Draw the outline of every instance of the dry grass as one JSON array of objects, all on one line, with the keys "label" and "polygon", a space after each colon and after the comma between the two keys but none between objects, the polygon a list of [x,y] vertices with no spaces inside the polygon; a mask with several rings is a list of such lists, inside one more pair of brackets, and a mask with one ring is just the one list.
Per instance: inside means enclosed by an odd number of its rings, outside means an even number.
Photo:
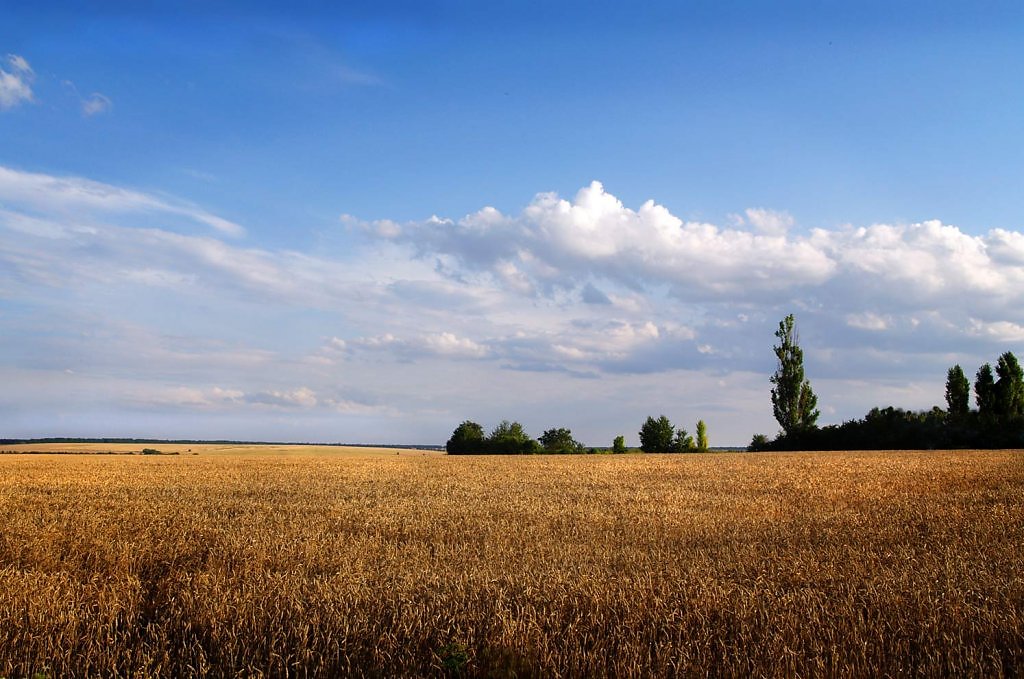
[{"label": "dry grass", "polygon": [[832,675],[1019,676],[1024,670],[1024,454],[1000,452],[483,458],[428,456],[182,456],[178,457],[0,456],[0,676],[285,676],[392,675],[549,676],[811,676]]}]

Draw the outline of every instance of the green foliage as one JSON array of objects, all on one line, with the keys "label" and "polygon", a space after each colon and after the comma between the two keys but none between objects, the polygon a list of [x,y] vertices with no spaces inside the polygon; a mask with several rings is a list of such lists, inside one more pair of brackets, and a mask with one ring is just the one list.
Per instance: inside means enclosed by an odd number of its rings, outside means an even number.
[{"label": "green foliage", "polygon": [[706,425],[703,420],[698,420],[696,427],[696,448],[700,451],[704,452],[708,450],[709,446]]},{"label": "green foliage", "polygon": [[145,448],[141,450],[141,454],[146,455],[159,455],[162,453],[158,449],[150,448]]},{"label": "green foliage", "polygon": [[770,446],[770,442],[767,436],[763,434],[754,434],[752,438],[751,442],[748,446],[747,450],[751,452],[758,452],[767,450]]},{"label": "green foliage", "polygon": [[675,428],[665,414],[661,416],[656,420],[649,415],[639,433],[641,451],[647,453],[664,453],[675,452]]},{"label": "green foliage", "polygon": [[1024,371],[1011,351],[999,356],[995,372],[987,362],[977,371],[974,389],[978,411],[969,410],[969,383],[960,366],[956,365],[947,371],[946,395],[947,412],[937,406],[928,411],[909,411],[895,407],[874,408],[863,418],[821,428],[807,429],[784,433],[772,441],[761,435],[754,436],[748,450],[807,450],[1017,448],[1024,447]]},{"label": "green foliage", "polygon": [[546,431],[540,436],[539,441],[545,452],[559,454],[579,454],[585,452],[585,446],[574,439],[570,430],[566,428],[554,428]]},{"label": "green foliage", "polygon": [[615,454],[622,454],[627,452],[624,436],[620,435],[615,437],[612,447],[612,452]]},{"label": "green foliage", "polygon": [[487,440],[488,452],[495,454],[529,454],[538,452],[538,445],[525,432],[520,423],[503,420],[495,428]]},{"label": "green foliage", "polygon": [[977,371],[975,385],[975,397],[979,415],[984,417],[995,415],[995,400],[996,400],[994,375],[990,364],[986,363]]},{"label": "green foliage", "polygon": [[787,436],[815,428],[820,413],[817,409],[817,399],[804,375],[803,360],[803,351],[799,346],[794,317],[791,313],[781,321],[775,335],[779,340],[779,345],[773,347],[778,363],[776,371],[769,381],[774,385],[771,392],[774,415]]},{"label": "green foliage", "polygon": [[684,428],[679,428],[676,432],[672,445],[672,452],[682,453],[691,452],[696,448],[693,439]]},{"label": "green foliage", "polygon": [[1024,374],[1018,361],[1014,354],[1008,351],[1001,355],[998,360],[995,371],[998,378],[994,386],[994,412],[1003,419],[1011,419],[1024,417]]},{"label": "green foliage", "polygon": [[538,452],[540,446],[526,434],[521,424],[517,422],[502,421],[492,432],[489,437],[484,435],[483,427],[477,423],[467,420],[460,424],[455,430],[446,445],[447,454],[528,454]]},{"label": "green foliage", "polygon": [[467,420],[460,424],[454,431],[451,437],[446,444],[447,453],[451,455],[480,453],[487,452],[483,427],[477,423]]},{"label": "green foliage", "polygon": [[945,398],[947,403],[947,411],[951,417],[958,418],[966,416],[969,411],[969,403],[970,387],[969,382],[960,365],[957,364],[950,368],[947,375]]}]

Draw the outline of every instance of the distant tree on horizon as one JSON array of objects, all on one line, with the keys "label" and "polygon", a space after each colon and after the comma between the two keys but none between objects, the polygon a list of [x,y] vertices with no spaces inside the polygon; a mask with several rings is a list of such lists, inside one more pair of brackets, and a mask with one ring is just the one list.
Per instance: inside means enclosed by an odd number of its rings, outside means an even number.
[{"label": "distant tree on horizon", "polygon": [[671,451],[679,453],[692,452],[695,448],[694,439],[689,434],[685,428],[678,428],[674,437]]},{"label": "distant tree on horizon", "polygon": [[1012,419],[1024,417],[1024,372],[1013,352],[1007,351],[999,357],[995,371],[998,378],[994,386],[994,411],[999,416]]},{"label": "distant tree on horizon", "polygon": [[497,425],[488,438],[488,448],[490,452],[497,454],[526,454],[537,452],[538,445],[526,433],[522,425],[518,422],[512,422],[504,420]]},{"label": "distant tree on horizon", "polygon": [[615,454],[619,454],[626,453],[627,449],[625,443],[625,439],[623,435],[619,435],[614,438],[612,446],[612,452]]},{"label": "distant tree on horizon", "polygon": [[675,429],[670,420],[665,415],[661,415],[657,420],[649,415],[639,433],[641,451],[647,453],[666,453],[673,452],[676,433]]},{"label": "distant tree on horizon", "polygon": [[974,387],[975,393],[975,399],[977,406],[979,415],[983,417],[987,417],[995,415],[995,382],[991,364],[985,363],[979,369],[977,373]]},{"label": "distant tree on horizon", "polygon": [[775,335],[779,340],[779,344],[773,348],[778,361],[777,369],[770,379],[773,386],[771,394],[774,415],[787,437],[797,435],[816,428],[816,423],[820,413],[817,409],[817,398],[804,374],[803,359],[803,352],[800,347],[793,314],[789,314],[780,323]]},{"label": "distant tree on horizon", "polygon": [[708,450],[709,446],[706,425],[703,420],[698,420],[696,427],[696,449],[703,452]]},{"label": "distant tree on horizon", "polygon": [[747,448],[747,452],[758,452],[766,450],[769,448],[771,443],[769,439],[765,434],[758,433],[753,435],[751,442]]},{"label": "distant tree on horizon", "polygon": [[956,364],[948,370],[945,395],[948,414],[955,418],[965,417],[970,411],[969,401],[970,395],[970,384],[960,365]]},{"label": "distant tree on horizon", "polygon": [[466,420],[457,427],[446,444],[446,450],[448,454],[469,454],[486,452],[486,442],[483,428],[478,423]]},{"label": "distant tree on horizon", "polygon": [[566,428],[554,428],[546,431],[539,437],[539,441],[545,452],[549,453],[564,454],[579,454],[584,452],[585,448],[582,443],[576,441],[573,437],[570,429]]}]

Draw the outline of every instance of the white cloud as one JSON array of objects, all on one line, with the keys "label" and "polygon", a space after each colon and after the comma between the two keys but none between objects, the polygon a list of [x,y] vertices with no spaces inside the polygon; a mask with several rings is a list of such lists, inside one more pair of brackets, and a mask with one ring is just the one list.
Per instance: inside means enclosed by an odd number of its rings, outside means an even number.
[{"label": "white cloud", "polygon": [[243,398],[249,403],[286,408],[314,408],[318,402],[316,393],[307,387],[300,387],[295,389],[287,391],[270,390],[247,395]]},{"label": "white cloud", "polygon": [[[184,232],[168,215],[206,224],[215,216],[180,201],[84,179],[51,177],[0,168],[0,295],[32,312],[0,315],[0,332],[16,339],[0,358],[0,376],[40,409],[98,402],[224,417],[256,427],[316,425],[318,433],[298,437],[359,441],[386,426],[396,440],[441,441],[461,419],[513,417],[538,426],[580,426],[583,438],[599,443],[651,414],[670,410],[673,420],[708,414],[717,441],[740,444],[771,421],[767,376],[773,368],[772,333],[782,315],[796,311],[810,378],[838,420],[864,414],[863,406],[879,405],[871,390],[906,407],[925,406],[934,379],[934,403],[942,403],[941,382],[949,364],[975,366],[1024,341],[1024,236],[1004,229],[976,235],[937,221],[797,231],[786,213],[752,210],[730,227],[684,221],[651,201],[631,210],[595,182],[569,200],[541,193],[516,215],[488,207],[456,220],[436,216],[419,222],[340,220],[347,236],[368,239],[331,253],[242,246],[223,237],[230,228],[199,235]],[[364,427],[362,436],[336,430],[338,422]],[[1,396],[0,407],[17,409],[19,403]]]},{"label": "white cloud", "polygon": [[137,191],[78,177],[63,177],[20,171],[0,165],[0,201],[10,206],[50,213],[60,210],[80,217],[82,211],[90,211],[102,215],[125,213],[160,213],[181,216],[206,225],[227,236],[236,237],[244,235],[245,231],[241,226],[186,203],[158,197]]},{"label": "white cloud", "polygon": [[113,107],[113,103],[109,98],[102,94],[94,91],[89,97],[83,99],[81,103],[83,115],[89,117],[110,111]]},{"label": "white cloud", "polygon": [[[603,278],[631,287],[639,285],[671,285],[682,298],[720,297],[754,290],[760,292],[817,284],[831,276],[836,263],[807,239],[758,234],[701,223],[684,222],[650,200],[635,211],[625,207],[597,181],[580,190],[572,203],[550,193],[538,194],[519,216],[506,216],[489,206],[456,222],[437,218],[376,232],[381,237],[412,244],[421,256],[450,258],[460,269],[488,272],[509,289],[525,295],[576,287],[592,278]],[[780,216],[762,211],[757,214],[763,223],[784,221]]]},{"label": "white cloud", "polygon": [[780,236],[785,235],[790,228],[794,225],[795,221],[788,213],[775,211],[763,208],[750,208],[745,210],[746,220],[756,229],[763,234],[773,236]]},{"label": "white cloud", "polygon": [[970,332],[977,336],[991,339],[1005,343],[1019,343],[1024,342],[1024,325],[1007,321],[986,322],[971,318],[970,323]]},{"label": "white cloud", "polygon": [[333,338],[328,344],[328,349],[363,350],[377,352],[388,352],[405,360],[427,357],[462,358],[485,358],[491,353],[487,347],[471,339],[458,336],[451,332],[419,334],[408,338],[400,338],[390,333],[377,336],[363,337],[346,342]]},{"label": "white cloud", "polygon": [[[787,213],[750,208],[737,227],[722,228],[712,224],[685,222],[650,200],[635,211],[626,207],[595,181],[569,201],[549,193],[539,194],[519,215],[507,216],[489,207],[456,221],[436,218],[369,232],[391,241],[411,245],[420,257],[446,262],[441,270],[456,280],[482,272],[507,291],[526,296],[558,297],[561,290],[577,290],[585,303],[601,304],[616,297],[600,287],[638,290],[648,297],[661,285],[682,301],[762,304],[774,299],[837,299],[844,308],[932,309],[956,299],[961,308],[967,297],[997,313],[1014,308],[1013,301],[1024,303],[1024,234],[998,229],[984,235],[971,235],[935,220],[911,224],[884,224],[835,230],[815,229],[805,236],[790,233],[794,220]],[[865,325],[851,316],[850,326]],[[756,231],[739,228],[748,222]],[[879,328],[878,316],[868,324]]]},{"label": "white cloud", "polygon": [[34,79],[34,73],[27,60],[18,55],[9,54],[4,58],[7,68],[0,66],[0,110],[11,109],[25,102],[33,102],[33,94],[31,86]]},{"label": "white cloud", "polygon": [[369,404],[347,399],[327,399],[324,404],[332,410],[345,415],[378,416],[385,416],[392,417],[398,414],[394,408],[384,405],[377,405]]},{"label": "white cloud", "polygon": [[885,331],[889,326],[888,320],[874,313],[866,312],[864,313],[846,314],[846,323],[851,327],[863,330],[876,331]]},{"label": "white cloud", "polygon": [[488,354],[487,348],[470,339],[459,337],[449,331],[440,333],[425,335],[422,339],[422,346],[430,352],[440,356],[481,358]]},{"label": "white cloud", "polygon": [[217,387],[201,388],[183,386],[140,385],[128,387],[123,398],[134,406],[167,407],[193,409],[221,408],[242,402],[244,395],[241,391]]}]

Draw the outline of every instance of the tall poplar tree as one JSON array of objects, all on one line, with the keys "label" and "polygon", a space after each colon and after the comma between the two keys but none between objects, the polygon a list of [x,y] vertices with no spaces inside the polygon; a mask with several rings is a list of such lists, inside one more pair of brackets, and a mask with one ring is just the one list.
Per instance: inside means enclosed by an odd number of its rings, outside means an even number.
[{"label": "tall poplar tree", "polygon": [[961,417],[967,415],[969,408],[970,384],[960,365],[957,364],[950,368],[947,374],[946,391],[947,413],[953,417]]},{"label": "tall poplar tree", "polygon": [[800,433],[815,428],[820,413],[817,409],[817,399],[804,375],[803,360],[803,352],[799,345],[794,316],[790,313],[780,323],[775,335],[779,340],[779,344],[773,348],[778,361],[778,366],[775,373],[771,378],[772,387],[771,394],[774,416],[787,436]]},{"label": "tall poplar tree", "polygon": [[995,414],[995,382],[993,372],[990,364],[986,363],[977,372],[974,388],[975,392],[975,397],[978,411],[981,416],[990,416]]},{"label": "tall poplar tree", "polygon": [[1024,416],[1024,372],[1014,354],[1008,351],[999,357],[995,370],[998,379],[994,386],[994,403],[996,413],[1004,417],[1017,418]]},{"label": "tall poplar tree", "polygon": [[696,446],[699,451],[707,451],[709,447],[706,425],[703,420],[698,420],[696,427]]}]

